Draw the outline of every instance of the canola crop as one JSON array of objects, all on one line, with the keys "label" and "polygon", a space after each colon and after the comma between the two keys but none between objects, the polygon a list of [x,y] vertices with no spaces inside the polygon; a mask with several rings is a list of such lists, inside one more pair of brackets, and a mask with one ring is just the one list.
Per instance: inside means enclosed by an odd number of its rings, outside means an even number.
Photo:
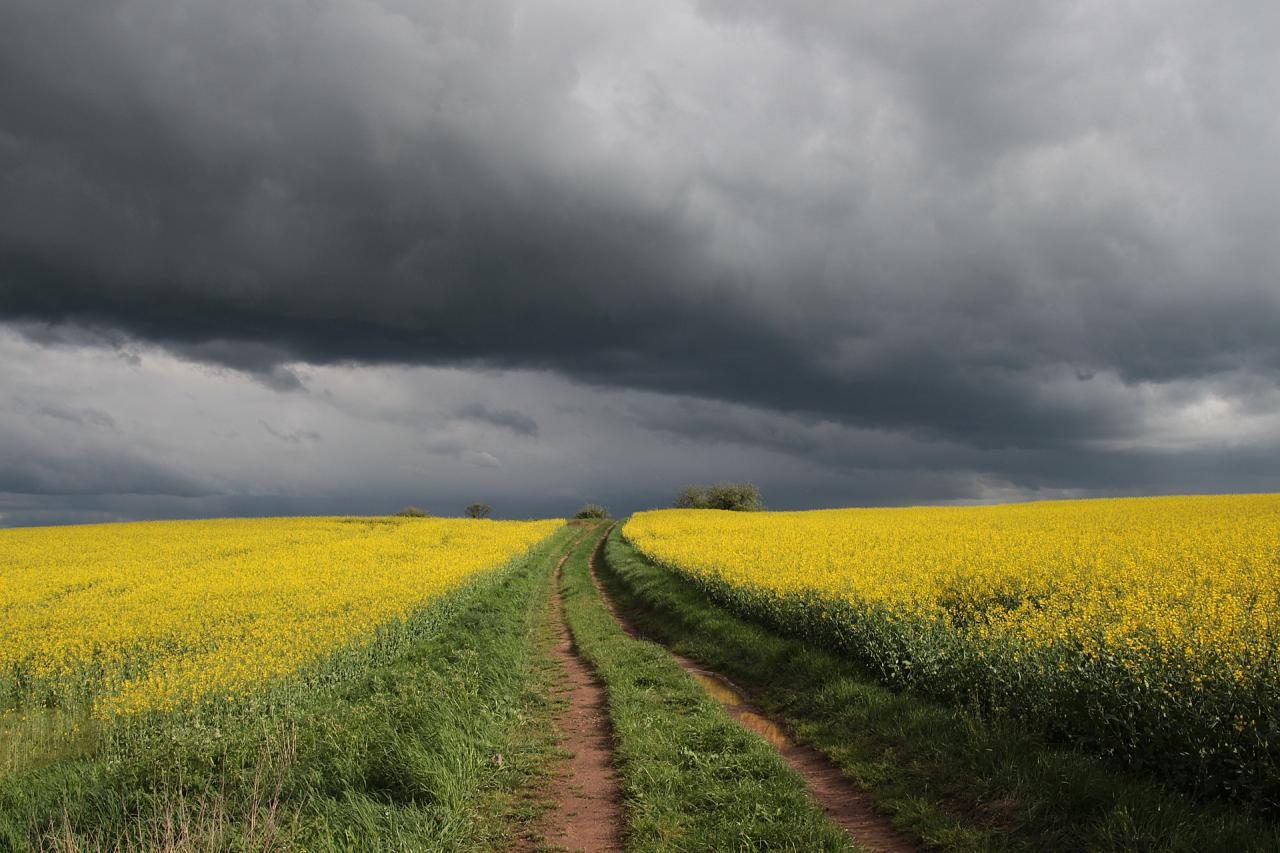
[{"label": "canola crop", "polygon": [[378,631],[405,619],[476,576],[510,561],[559,528],[561,521],[501,522],[449,519],[285,518],[117,524],[0,531],[0,701],[10,707],[88,705],[99,718],[115,718],[147,711],[172,711],[203,701],[243,697],[337,651],[374,640]]},{"label": "canola crop", "polygon": [[1013,715],[1059,739],[1158,772],[1161,778],[1191,789],[1254,801],[1272,809],[1280,803],[1280,495],[1229,495],[1043,502],[1016,505],[743,513],[708,510],[665,510],[636,514],[622,532],[645,555],[694,581],[731,610],[844,652],[885,682],[931,696]]}]

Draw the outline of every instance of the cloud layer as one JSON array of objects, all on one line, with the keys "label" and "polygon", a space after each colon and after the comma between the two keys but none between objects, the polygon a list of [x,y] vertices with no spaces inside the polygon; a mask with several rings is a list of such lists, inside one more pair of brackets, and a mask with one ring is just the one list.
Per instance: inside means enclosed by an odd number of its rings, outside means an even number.
[{"label": "cloud layer", "polygon": [[[12,359],[0,369],[13,417],[62,429],[75,448],[54,447],[45,429],[4,433],[0,494],[252,494],[249,473],[213,475],[259,453],[225,448],[197,465],[162,466],[106,399],[87,401],[57,376],[30,382],[33,365],[102,353],[117,395],[157,381],[140,362],[208,366],[239,390],[218,405],[256,411],[246,428],[261,450],[337,453],[330,414],[303,425],[281,413],[320,403],[311,375],[380,375],[394,394],[432,393],[420,377],[458,370],[479,388],[558,383],[563,404],[615,438],[597,445],[592,488],[653,500],[659,492],[629,485],[655,464],[623,440],[630,429],[687,442],[733,450],[723,476],[774,477],[791,505],[1275,486],[1274,438],[1280,404],[1280,160],[1280,61],[1267,39],[1280,23],[1274,5],[1025,3],[851,5],[833,2],[470,3],[339,0],[328,4],[117,0],[85,9],[63,0],[17,0],[0,8],[0,310]],[[423,439],[423,453],[466,473],[509,478],[507,445],[569,464],[556,438],[566,419],[479,394],[428,407],[444,426]],[[281,490],[340,497],[343,477],[312,481],[290,469]],[[621,419],[599,415],[618,394],[650,401]],[[425,432],[417,407],[390,408],[394,428]],[[785,478],[764,457],[795,466]]]}]

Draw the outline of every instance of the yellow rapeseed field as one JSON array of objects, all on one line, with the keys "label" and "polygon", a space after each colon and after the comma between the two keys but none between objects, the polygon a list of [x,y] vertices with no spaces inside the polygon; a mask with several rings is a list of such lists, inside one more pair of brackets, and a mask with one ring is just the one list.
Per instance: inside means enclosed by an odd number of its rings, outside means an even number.
[{"label": "yellow rapeseed field", "polygon": [[498,522],[455,519],[284,518],[119,524],[0,531],[0,694],[9,704],[89,702],[98,717],[183,707],[205,698],[239,698],[339,649],[373,636],[378,627],[405,617],[480,572],[501,565],[554,532],[562,521]]},{"label": "yellow rapeseed field", "polygon": [[1280,736],[1280,495],[1230,495],[1044,502],[999,506],[832,510],[804,512],[738,513],[701,510],[662,510],[635,515],[623,533],[642,553],[698,582],[718,599],[747,614],[840,648],[889,681],[949,699],[980,702],[1041,722],[1054,733],[1181,774],[1194,783],[1250,794],[1276,784]]}]

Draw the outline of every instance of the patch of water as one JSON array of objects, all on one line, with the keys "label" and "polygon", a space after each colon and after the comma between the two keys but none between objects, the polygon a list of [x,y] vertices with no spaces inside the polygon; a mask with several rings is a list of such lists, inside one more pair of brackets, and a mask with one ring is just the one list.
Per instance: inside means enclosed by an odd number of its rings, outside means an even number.
[{"label": "patch of water", "polygon": [[791,746],[791,741],[779,726],[749,708],[744,696],[721,679],[709,674],[691,670],[690,674],[704,689],[710,695],[726,707],[734,718],[744,726],[762,737],[774,748],[781,750]]}]

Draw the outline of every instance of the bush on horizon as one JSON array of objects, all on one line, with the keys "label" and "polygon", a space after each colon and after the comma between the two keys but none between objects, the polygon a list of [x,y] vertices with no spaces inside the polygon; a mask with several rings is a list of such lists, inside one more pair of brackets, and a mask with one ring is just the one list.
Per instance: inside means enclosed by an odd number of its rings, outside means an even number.
[{"label": "bush on horizon", "polygon": [[708,486],[694,485],[685,487],[677,497],[674,507],[684,509],[717,509],[735,511],[760,511],[764,509],[759,488],[751,483],[724,482]]}]

